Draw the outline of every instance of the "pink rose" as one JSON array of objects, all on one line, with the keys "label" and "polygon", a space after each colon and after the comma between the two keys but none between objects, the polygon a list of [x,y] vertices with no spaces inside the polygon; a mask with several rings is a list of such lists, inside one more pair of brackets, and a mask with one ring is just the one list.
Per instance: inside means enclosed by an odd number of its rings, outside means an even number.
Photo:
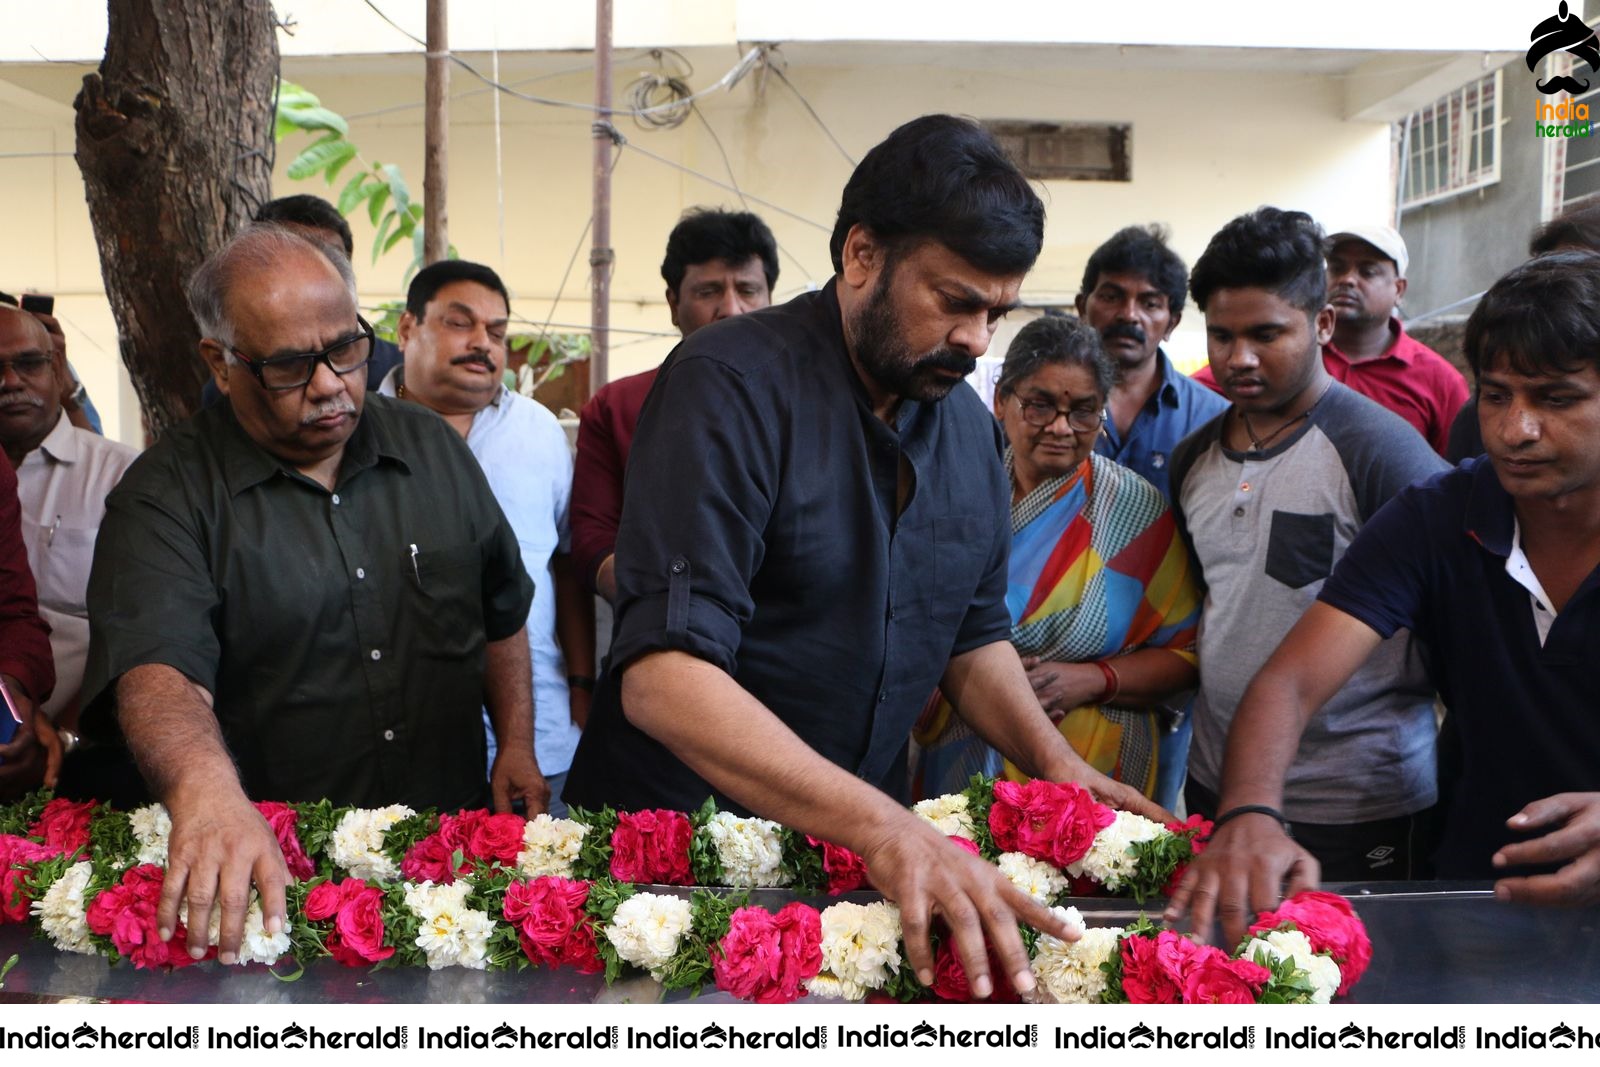
[{"label": "pink rose", "polygon": [[661,808],[631,813],[619,813],[617,826],[612,836],[613,851],[610,866],[612,877],[623,882],[686,885],[692,883],[689,849],[693,831],[689,819],[681,813]]},{"label": "pink rose", "polygon": [[1190,968],[1208,956],[1203,947],[1171,931],[1163,931],[1155,937],[1129,936],[1121,942],[1124,991],[1131,1003],[1165,1004],[1182,1002],[1185,982]]},{"label": "pink rose", "polygon": [[1175,834],[1188,835],[1190,843],[1192,856],[1199,856],[1208,844],[1210,836],[1213,831],[1213,822],[1198,814],[1192,814],[1183,822],[1170,822],[1164,825],[1166,829]]},{"label": "pink rose", "polygon": [[305,851],[297,835],[298,814],[290,805],[279,802],[257,802],[254,806],[266,820],[276,836],[290,873],[296,880],[307,880],[313,877],[317,870]]},{"label": "pink rose", "polygon": [[343,965],[354,966],[378,962],[393,956],[395,948],[384,944],[385,926],[382,915],[383,893],[378,888],[365,886],[360,880],[348,880],[358,883],[359,888],[348,889],[334,921],[334,930],[326,942],[331,955]]},{"label": "pink rose", "polygon": [[523,848],[525,820],[522,816],[510,813],[489,815],[479,821],[470,834],[467,843],[466,854],[471,858],[485,862],[496,862],[505,867],[515,866],[517,858]]},{"label": "pink rose", "polygon": [[1110,825],[1115,817],[1112,809],[1095,801],[1089,791],[1073,783],[1057,783],[1034,779],[1025,784],[999,780],[994,787],[994,800],[989,813],[989,822],[996,846],[1003,851],[1017,851],[1063,868],[1082,859],[1087,853],[1099,831]]},{"label": "pink rose", "polygon": [[1306,936],[1314,951],[1331,955],[1341,969],[1341,984],[1337,993],[1344,996],[1363,976],[1370,963],[1372,953],[1371,942],[1363,922],[1344,897],[1321,891],[1304,891],[1284,901],[1275,912],[1262,912],[1250,929],[1252,933],[1276,929],[1282,923],[1291,922]]},{"label": "pink rose", "polygon": [[[324,921],[334,915],[343,899],[343,895],[338,885],[330,880],[319,884],[310,890],[304,903],[303,910],[307,919],[313,921]],[[360,881],[358,878],[350,881]]]},{"label": "pink rose", "polygon": [[30,901],[23,880],[29,875],[29,865],[53,858],[59,853],[55,848],[13,835],[0,835],[0,924],[26,922],[30,913]]},{"label": "pink rose", "polygon": [[823,869],[828,878],[828,895],[835,896],[859,889],[867,883],[867,872],[863,858],[851,850],[807,835],[807,843],[823,850]]},{"label": "pink rose", "polygon": [[29,836],[41,840],[57,854],[69,855],[89,845],[91,816],[97,802],[91,800],[77,803],[57,797],[47,803],[39,818],[29,829]]},{"label": "pink rose", "polygon": [[[147,864],[133,867],[126,871],[119,882],[95,896],[86,909],[86,924],[92,932],[110,938],[118,952],[129,959],[137,968],[182,967],[197,962],[190,957],[184,944],[188,934],[183,924],[178,923],[171,939],[165,942],[159,940],[156,916],[164,875],[160,868]],[[203,958],[211,958],[217,952],[213,945]]]},{"label": "pink rose", "polygon": [[1232,1004],[1255,1004],[1263,986],[1270,980],[1271,970],[1245,959],[1229,960],[1218,950],[1215,955],[1207,955],[1189,969],[1183,984],[1183,1003]]},{"label": "pink rose", "polygon": [[717,988],[756,1003],[788,1003],[804,995],[804,983],[818,974],[822,965],[820,915],[815,909],[795,901],[773,915],[758,907],[743,907],[732,913],[729,929],[713,955],[713,971]]},{"label": "pink rose", "polygon": [[589,883],[546,875],[530,882],[513,882],[507,887],[503,907],[503,917],[517,928],[520,947],[531,962],[555,968],[572,965],[581,974],[597,973],[604,969],[595,941],[593,924],[585,909],[590,889]]},{"label": "pink rose", "polygon": [[471,838],[483,820],[489,816],[487,809],[473,809],[440,816],[436,833],[454,849],[459,849],[466,853]]},{"label": "pink rose", "polygon": [[981,852],[976,842],[958,835],[949,835],[949,840],[957,846],[975,856],[982,858]]},{"label": "pink rose", "polygon": [[401,873],[405,880],[413,882],[431,882],[435,884],[452,884],[458,875],[466,875],[471,869],[464,855],[460,867],[455,866],[454,859],[460,848],[447,839],[446,831],[442,829],[417,841],[406,853],[401,862]]}]

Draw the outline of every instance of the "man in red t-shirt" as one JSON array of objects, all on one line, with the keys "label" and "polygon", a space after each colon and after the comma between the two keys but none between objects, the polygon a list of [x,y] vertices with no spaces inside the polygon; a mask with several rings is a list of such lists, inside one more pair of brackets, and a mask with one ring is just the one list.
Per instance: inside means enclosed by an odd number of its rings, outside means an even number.
[{"label": "man in red t-shirt", "polygon": [[[712,322],[768,306],[779,270],[775,238],[764,222],[752,213],[691,208],[673,229],[661,268],[672,321],[684,338]],[[595,592],[614,603],[616,592],[612,558],[622,510],[624,475],[638,416],[658,372],[653,369],[607,383],[592,396],[581,411],[569,514],[573,565]]]},{"label": "man in red t-shirt", "polygon": [[[1326,238],[1329,300],[1336,314],[1334,337],[1322,349],[1323,362],[1331,376],[1397,414],[1418,430],[1438,454],[1445,454],[1451,425],[1469,394],[1464,378],[1447,360],[1406,333],[1394,311],[1407,288],[1408,251],[1400,233],[1387,226],[1364,226],[1337,232]],[[1193,376],[1215,390],[1217,385],[1205,367]]]}]

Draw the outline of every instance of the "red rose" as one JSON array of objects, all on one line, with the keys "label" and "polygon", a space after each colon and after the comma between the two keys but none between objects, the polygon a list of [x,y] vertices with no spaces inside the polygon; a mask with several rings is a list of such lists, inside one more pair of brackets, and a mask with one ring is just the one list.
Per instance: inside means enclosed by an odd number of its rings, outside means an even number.
[{"label": "red rose", "polygon": [[828,878],[828,894],[834,896],[860,889],[867,881],[867,873],[864,860],[850,849],[806,835],[808,844],[823,849],[823,869]]},{"label": "red rose", "polygon": [[431,882],[435,884],[452,884],[458,875],[466,875],[470,868],[464,856],[459,868],[453,863],[459,848],[446,839],[445,833],[441,831],[420,839],[407,851],[401,862],[401,872],[404,879],[413,882]]},{"label": "red rose", "polygon": [[453,814],[441,815],[436,833],[453,849],[459,849],[467,853],[469,841],[483,820],[489,816],[487,809],[472,809]]},{"label": "red rose", "polygon": [[1057,783],[1034,779],[1025,784],[999,780],[994,787],[994,801],[990,809],[989,822],[996,846],[1003,851],[1017,851],[1063,868],[1082,859],[1087,853],[1099,831],[1110,825],[1116,818],[1112,809],[1095,801],[1089,791],[1073,783]]},{"label": "red rose", "polygon": [[1165,1004],[1182,1002],[1188,970],[1207,955],[1199,945],[1171,931],[1163,931],[1155,937],[1133,936],[1124,938],[1121,944],[1124,991],[1131,1003]]},{"label": "red rose", "polygon": [[1198,814],[1192,814],[1183,822],[1168,822],[1164,827],[1172,833],[1187,835],[1190,843],[1192,857],[1200,855],[1208,845],[1210,836],[1213,831],[1213,822]]},{"label": "red rose", "polygon": [[[935,974],[931,992],[940,999],[965,1003],[973,1000],[970,984],[953,938],[947,933],[938,945],[935,955]],[[988,956],[992,993],[988,1003],[1014,1003],[1019,999],[997,957],[990,951]]]},{"label": "red rose", "polygon": [[982,858],[980,849],[976,842],[958,835],[949,835],[949,840],[957,846],[975,856]]},{"label": "red rose", "polygon": [[804,995],[804,983],[818,974],[822,965],[820,915],[814,908],[793,901],[773,916],[760,907],[742,907],[732,914],[728,931],[713,955],[713,971],[717,988],[754,1003],[788,1003]]},{"label": "red rose", "polygon": [[472,829],[467,842],[466,853],[468,857],[485,862],[496,862],[507,867],[515,866],[517,858],[523,848],[525,820],[522,816],[508,813],[489,815],[479,821]]},{"label": "red rose", "polygon": [[53,858],[59,853],[56,849],[14,835],[0,835],[0,924],[26,922],[30,913],[30,899],[25,891],[24,880],[29,873],[29,865]]},{"label": "red rose", "polygon": [[303,847],[297,835],[298,814],[290,805],[279,802],[257,802],[254,806],[266,820],[276,836],[290,873],[296,880],[307,880],[315,876],[315,867]]},{"label": "red rose", "polygon": [[385,926],[382,915],[383,892],[377,888],[367,886],[359,879],[347,880],[344,898],[334,921],[334,930],[326,941],[330,954],[341,963],[348,966],[359,966],[387,959],[395,953],[394,947],[384,945]]},{"label": "red rose", "polygon": [[589,883],[546,875],[530,882],[513,882],[507,887],[503,907],[503,917],[517,928],[520,946],[531,962],[551,967],[573,966],[582,974],[598,973],[605,967],[598,954],[592,922],[585,910],[590,888]]},{"label": "red rose", "polygon": [[91,815],[96,805],[95,800],[76,803],[57,797],[47,803],[39,818],[29,829],[29,836],[41,840],[57,854],[70,855],[89,844]]},{"label": "red rose", "polygon": [[[306,919],[313,921],[324,921],[332,917],[337,911],[343,897],[340,887],[331,880],[319,884],[308,892],[303,908]],[[349,881],[360,881],[358,878]]]},{"label": "red rose", "polygon": [[1229,960],[1219,950],[1215,955],[1207,955],[1189,969],[1183,985],[1183,1003],[1230,1004],[1255,1004],[1261,989],[1271,977],[1271,970],[1247,960]]},{"label": "red rose", "polygon": [[1347,900],[1335,894],[1319,891],[1304,891],[1284,901],[1275,912],[1262,912],[1250,929],[1252,933],[1274,930],[1283,922],[1292,922],[1307,938],[1316,953],[1329,953],[1340,966],[1342,980],[1337,994],[1344,995],[1359,981],[1370,963],[1372,951],[1370,939],[1364,925]]},{"label": "red rose", "polygon": [[631,813],[619,813],[617,826],[612,836],[613,851],[610,866],[612,877],[623,882],[691,885],[689,849],[693,831],[689,819],[681,813],[661,808]]},{"label": "red rose", "polygon": [[[136,968],[181,967],[197,962],[190,957],[185,946],[187,931],[182,923],[178,923],[171,939],[165,942],[159,940],[156,916],[164,875],[160,868],[147,864],[134,867],[124,872],[121,881],[95,896],[86,909],[85,922],[92,932],[110,938],[118,952],[132,961]],[[203,958],[210,958],[217,951],[213,945]]]}]

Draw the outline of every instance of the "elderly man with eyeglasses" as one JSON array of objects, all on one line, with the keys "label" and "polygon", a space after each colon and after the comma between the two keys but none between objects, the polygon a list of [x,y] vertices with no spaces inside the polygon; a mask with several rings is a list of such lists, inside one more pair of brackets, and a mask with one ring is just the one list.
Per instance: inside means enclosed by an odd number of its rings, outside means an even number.
[{"label": "elderly man with eyeglasses", "polygon": [[[203,336],[199,349],[228,402],[176,427],[137,461],[108,501],[89,586],[91,646],[84,688],[86,738],[110,749],[121,736],[151,791],[171,813],[170,859],[157,917],[164,936],[176,929],[180,900],[192,918],[221,905],[220,958],[236,959],[251,883],[259,890],[268,931],[283,921],[286,870],[275,836],[249,801],[330,799],[334,804],[432,806],[447,810],[523,801],[531,813],[543,809],[549,792],[533,761],[529,650],[524,628],[533,593],[516,538],[465,443],[434,413],[365,391],[373,329],[359,318],[349,261],[290,229],[255,226],[230,241],[197,271],[188,294]],[[488,707],[500,747],[487,784],[480,707]],[[207,923],[189,921],[190,954],[204,956]]]}]

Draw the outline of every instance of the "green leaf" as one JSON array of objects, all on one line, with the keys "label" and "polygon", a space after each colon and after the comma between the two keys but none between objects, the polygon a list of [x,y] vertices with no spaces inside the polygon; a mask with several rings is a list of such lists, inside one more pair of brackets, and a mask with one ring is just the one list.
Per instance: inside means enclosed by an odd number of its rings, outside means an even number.
[{"label": "green leaf", "polygon": [[368,201],[368,210],[370,221],[374,226],[378,225],[391,191],[390,186],[375,179],[373,189]]},{"label": "green leaf", "polygon": [[333,136],[316,142],[304,149],[289,166],[286,172],[288,177],[294,180],[304,180],[336,162],[341,166],[356,154],[355,145]]},{"label": "green leaf", "polygon": [[[353,159],[357,158],[357,151],[354,145],[350,144],[348,153],[330,162],[327,167],[325,173],[327,183],[331,188],[340,171]],[[347,144],[350,142],[341,142]]]},{"label": "green leaf", "polygon": [[341,215],[347,216],[368,196],[380,186],[374,182],[369,183],[370,174],[364,171],[355,175],[340,193],[337,204],[337,209]]},{"label": "green leaf", "polygon": [[399,242],[403,239],[408,236],[403,227],[396,228],[384,244],[382,252],[385,254]]},{"label": "green leaf", "polygon": [[283,108],[280,100],[279,118],[287,122],[295,129],[302,131],[328,131],[342,138],[348,134],[348,123],[342,116],[326,108],[318,106]]},{"label": "green leaf", "polygon": [[386,241],[396,218],[395,213],[391,210],[383,215],[381,222],[374,241],[372,258],[375,264],[388,247]]},{"label": "green leaf", "polygon": [[278,105],[280,109],[293,107],[320,106],[320,99],[304,87],[289,81],[280,79],[278,85]]},{"label": "green leaf", "polygon": [[380,168],[384,175],[394,200],[397,210],[404,211],[408,209],[411,199],[408,186],[405,181],[398,166],[393,164],[387,164]]}]

